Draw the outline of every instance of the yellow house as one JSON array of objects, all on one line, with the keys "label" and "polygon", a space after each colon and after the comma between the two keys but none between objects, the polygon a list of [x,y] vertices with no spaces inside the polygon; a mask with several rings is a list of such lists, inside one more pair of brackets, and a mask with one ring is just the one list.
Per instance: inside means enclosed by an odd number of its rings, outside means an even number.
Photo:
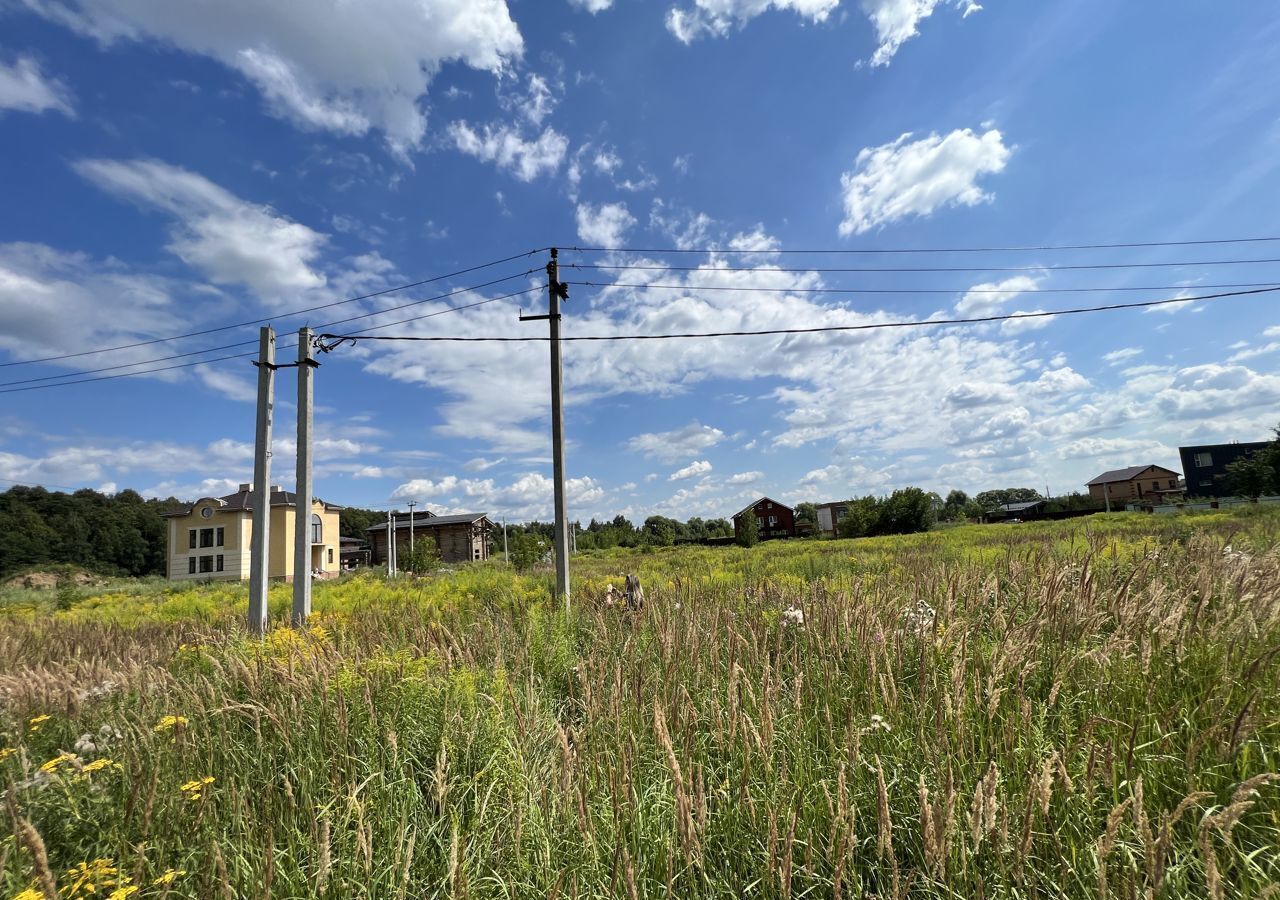
[{"label": "yellow house", "polygon": [[[245,580],[249,579],[253,500],[251,484],[240,484],[238,492],[219,498],[203,498],[191,505],[164,514],[168,521],[167,573],[170,580]],[[294,525],[297,508],[296,494],[272,485],[270,493],[270,519],[268,573],[271,579],[292,580],[294,560]],[[340,567],[339,550],[340,542],[339,507],[319,500],[313,500],[311,511],[311,568],[313,572],[337,573]]]}]

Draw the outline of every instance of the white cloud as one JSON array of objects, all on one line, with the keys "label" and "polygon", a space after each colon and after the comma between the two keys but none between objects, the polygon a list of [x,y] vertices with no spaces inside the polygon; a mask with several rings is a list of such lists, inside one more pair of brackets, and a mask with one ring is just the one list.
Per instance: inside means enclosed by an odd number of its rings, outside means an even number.
[{"label": "white cloud", "polygon": [[[879,44],[871,59],[871,66],[887,66],[902,44],[919,34],[919,23],[932,15],[935,9],[943,0],[862,0],[862,7],[876,29]],[[954,0],[953,5],[963,8],[962,16],[966,18],[971,14],[983,8],[973,0]]]},{"label": "white cloud", "polygon": [[60,112],[70,117],[75,117],[74,102],[71,92],[64,83],[57,79],[47,77],[43,74],[37,61],[30,57],[20,57],[11,65],[0,63],[0,110],[9,109],[26,112],[39,113],[49,110]]},{"label": "white cloud", "polygon": [[[553,481],[542,473],[530,472],[518,476],[508,484],[499,484],[491,479],[461,479],[451,475],[436,479],[417,479],[406,482],[395,488],[391,495],[395,499],[428,501],[426,505],[437,514],[465,512],[483,512],[509,516],[516,519],[549,518],[553,497]],[[566,479],[566,500],[572,515],[603,498],[606,493],[597,480],[588,477]]]},{"label": "white cloud", "polygon": [[497,466],[507,461],[505,457],[501,457],[494,459],[488,459],[481,457],[477,457],[466,462],[462,467],[468,471],[484,471]]},{"label": "white cloud", "polygon": [[711,462],[704,460],[695,461],[668,476],[668,481],[677,481],[707,474],[712,470]]},{"label": "white cloud", "polygon": [[169,214],[177,219],[167,248],[218,284],[244,283],[263,300],[296,303],[297,290],[323,286],[327,280],[314,267],[327,237],[277,213],[269,207],[244,201],[198,174],[157,160],[116,161],[91,158],[72,164],[76,172],[106,191]]},{"label": "white cloud", "polygon": [[667,29],[680,41],[687,44],[703,36],[723,37],[736,25],[740,27],[752,19],[771,9],[790,10],[815,23],[824,22],[841,0],[694,0],[693,6],[684,8],[674,7],[669,10],[666,20]]},{"label": "white cloud", "polygon": [[672,462],[689,457],[715,446],[725,439],[725,433],[719,429],[695,421],[682,428],[667,432],[640,434],[627,441],[626,449],[665,462]]},{"label": "white cloud", "polygon": [[570,0],[571,5],[593,14],[593,15],[608,9],[613,5],[614,0]]},{"label": "white cloud", "polygon": [[955,305],[955,312],[962,317],[975,318],[999,314],[1006,304],[1023,293],[1034,291],[1038,288],[1039,282],[1037,278],[1024,275],[1019,275],[997,282],[986,282],[975,285],[967,291]]},{"label": "white cloud", "polygon": [[733,486],[751,484],[757,482],[765,477],[765,473],[758,471],[748,471],[750,472],[737,473],[728,477],[725,481],[726,484]]},{"label": "white cloud", "polygon": [[1103,354],[1102,359],[1110,364],[1115,365],[1137,356],[1141,356],[1144,350],[1134,347],[1128,347],[1119,349]]},{"label": "white cloud", "polygon": [[567,139],[551,128],[546,128],[535,140],[527,140],[511,125],[483,126],[479,132],[465,121],[451,123],[448,130],[458,150],[486,162],[490,162],[511,173],[520,180],[528,182],[543,174],[549,174],[558,169],[564,158],[568,145]]},{"label": "white cloud", "polygon": [[577,230],[578,237],[587,244],[599,247],[620,247],[625,240],[626,233],[636,222],[635,218],[630,214],[625,203],[618,202],[594,206],[588,203],[579,203],[576,208]]},{"label": "white cloud", "polygon": [[419,145],[426,131],[426,117],[419,104],[433,77],[446,62],[459,61],[475,69],[503,73],[523,51],[523,41],[504,0],[367,0],[358,4],[339,0],[317,0],[307,3],[263,3],[258,0],[224,0],[218,3],[174,3],[167,0],[28,0],[27,7],[106,45],[119,40],[152,41],[216,59],[255,83],[272,112],[305,128],[355,134],[381,129],[393,151],[403,154]]},{"label": "white cloud", "polygon": [[944,136],[934,133],[913,142],[909,132],[890,143],[861,150],[855,160],[855,168],[841,176],[845,217],[839,227],[840,235],[860,234],[877,227],[911,216],[927,216],[941,208],[960,205],[973,206],[994,199],[977,185],[980,176],[1002,171],[1014,149],[1005,145],[1001,133],[993,128],[979,135],[967,128],[955,130]]}]

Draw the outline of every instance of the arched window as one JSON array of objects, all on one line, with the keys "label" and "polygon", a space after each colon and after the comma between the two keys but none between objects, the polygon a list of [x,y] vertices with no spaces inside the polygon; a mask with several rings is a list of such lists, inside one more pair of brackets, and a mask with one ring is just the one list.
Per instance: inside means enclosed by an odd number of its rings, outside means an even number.
[{"label": "arched window", "polygon": [[311,543],[316,544],[323,543],[323,523],[321,517],[317,514],[313,514],[311,518]]}]

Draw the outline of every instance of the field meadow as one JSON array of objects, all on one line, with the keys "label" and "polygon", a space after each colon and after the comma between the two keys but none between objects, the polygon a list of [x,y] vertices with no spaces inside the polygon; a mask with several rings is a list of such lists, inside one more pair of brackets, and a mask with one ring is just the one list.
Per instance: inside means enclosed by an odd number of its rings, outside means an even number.
[{"label": "field meadow", "polygon": [[[6,591],[0,598],[0,781],[5,789],[0,898],[478,897],[1280,898],[1280,512],[1258,508],[1168,517],[1116,514],[1055,523],[957,527],[906,537],[582,553],[574,558],[572,610],[552,604],[550,572],[516,573],[496,562],[390,583],[373,572],[315,586],[315,616],[304,630],[282,627],[290,587],[272,589],[277,626],[260,642],[244,634],[245,587],[139,582],[63,592]],[[626,572],[640,575],[649,601],[638,613],[604,602]]]}]

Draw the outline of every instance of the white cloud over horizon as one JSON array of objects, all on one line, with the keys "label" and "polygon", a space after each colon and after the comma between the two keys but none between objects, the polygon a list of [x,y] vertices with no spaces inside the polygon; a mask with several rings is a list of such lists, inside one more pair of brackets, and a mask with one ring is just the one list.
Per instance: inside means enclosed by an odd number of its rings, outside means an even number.
[{"label": "white cloud over horizon", "polygon": [[5,109],[38,114],[47,111],[55,111],[72,118],[76,115],[74,97],[69,87],[60,79],[46,76],[37,61],[29,56],[20,56],[11,65],[0,62],[0,114]]}]

